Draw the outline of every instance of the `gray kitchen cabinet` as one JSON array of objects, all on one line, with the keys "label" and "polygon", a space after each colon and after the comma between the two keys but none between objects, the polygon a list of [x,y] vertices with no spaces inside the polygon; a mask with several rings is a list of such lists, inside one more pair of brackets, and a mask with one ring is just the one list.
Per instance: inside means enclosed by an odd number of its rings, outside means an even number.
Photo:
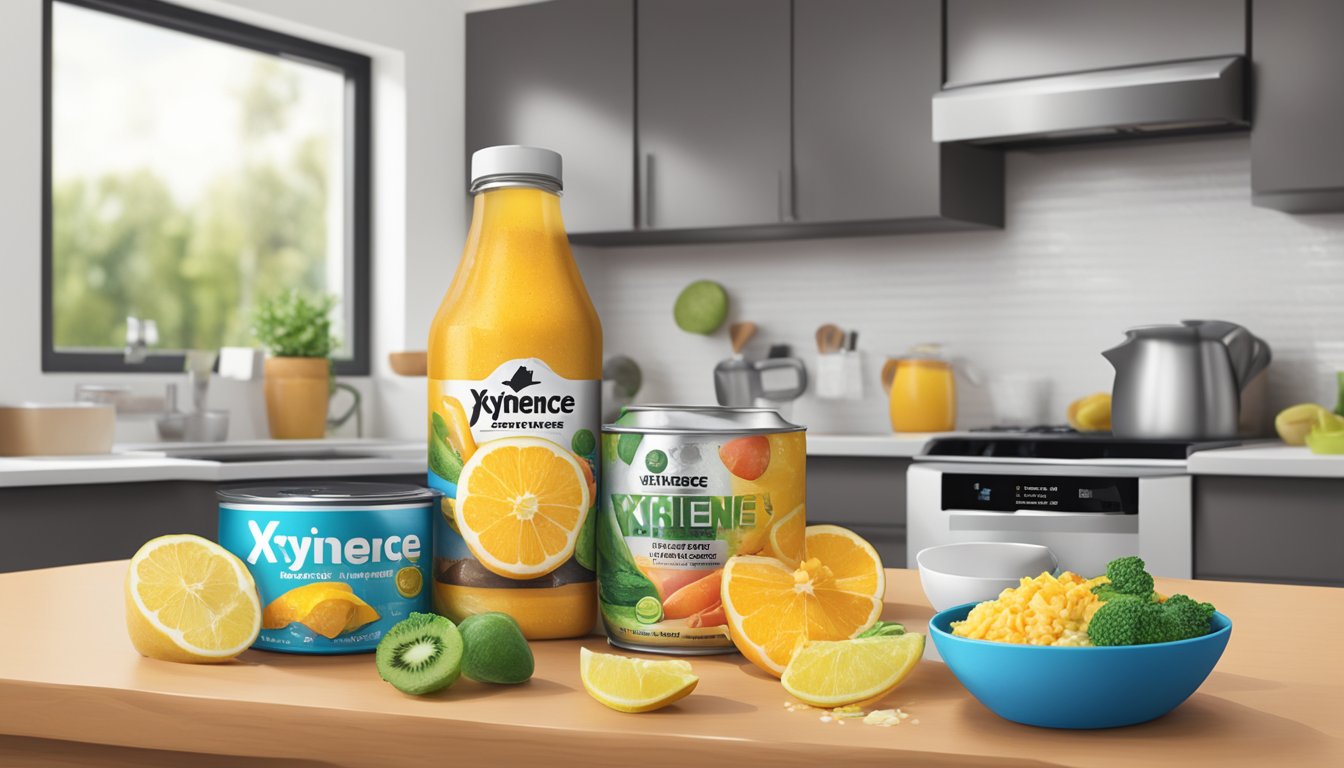
[{"label": "gray kitchen cabinet", "polygon": [[892,230],[904,225],[929,229],[931,224],[1003,226],[1003,153],[959,144],[940,145],[931,139],[931,99],[942,84],[942,0],[795,0],[793,70],[794,213],[800,223],[873,222],[876,228]]},{"label": "gray kitchen cabinet", "polygon": [[637,17],[637,119],[641,182],[640,229],[648,231],[683,230],[779,225],[789,217],[790,135],[790,3],[786,0],[639,0]]},{"label": "gray kitchen cabinet", "polygon": [[1194,478],[1194,570],[1195,578],[1344,587],[1344,512],[1338,500],[1344,492],[1344,480],[1316,478],[1201,475]]},{"label": "gray kitchen cabinet", "polygon": [[884,566],[890,568],[914,567],[906,561],[906,471],[912,462],[909,458],[817,456],[807,458],[807,498],[806,515],[808,524],[835,524],[850,528],[871,543],[878,552]]},{"label": "gray kitchen cabinet", "polygon": [[572,234],[631,230],[634,225],[634,0],[554,0],[544,3],[471,13],[466,16],[466,152],[497,144],[522,144],[548,147],[562,154],[565,192],[562,205],[567,230]]},{"label": "gray kitchen cabinet", "polygon": [[[946,0],[947,49],[946,80],[947,87],[1083,71],[1246,53],[1247,0],[1129,0],[1122,2],[1060,0]],[[1276,0],[1254,6],[1281,4]]]},{"label": "gray kitchen cabinet", "polygon": [[1278,0],[1253,3],[1252,36],[1254,98],[1254,119],[1251,140],[1253,204],[1295,213],[1344,211],[1344,151],[1340,151],[1344,128],[1344,97],[1339,86],[1344,79],[1344,45],[1340,45],[1344,27],[1344,4],[1336,0]]}]

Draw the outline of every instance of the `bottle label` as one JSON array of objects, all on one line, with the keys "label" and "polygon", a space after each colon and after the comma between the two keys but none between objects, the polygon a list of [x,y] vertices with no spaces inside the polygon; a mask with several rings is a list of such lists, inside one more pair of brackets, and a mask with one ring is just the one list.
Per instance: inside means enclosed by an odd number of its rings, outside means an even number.
[{"label": "bottle label", "polygon": [[539,358],[507,360],[483,380],[429,380],[429,485],[445,494],[435,528],[435,607],[453,618],[469,611],[461,607],[470,602],[463,591],[442,588],[549,588],[594,580],[594,542],[598,432],[600,428],[600,381],[563,379]]}]

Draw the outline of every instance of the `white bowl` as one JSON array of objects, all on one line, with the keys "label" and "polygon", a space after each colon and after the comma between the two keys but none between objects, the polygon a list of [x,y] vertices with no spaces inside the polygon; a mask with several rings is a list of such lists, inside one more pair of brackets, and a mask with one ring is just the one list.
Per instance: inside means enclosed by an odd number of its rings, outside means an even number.
[{"label": "white bowl", "polygon": [[1054,573],[1059,563],[1049,548],[1039,545],[1008,542],[966,542],[924,548],[917,554],[916,559],[924,591],[936,612],[962,604],[993,599],[1005,588],[1017,586],[1022,577],[1034,577],[1043,572]]}]

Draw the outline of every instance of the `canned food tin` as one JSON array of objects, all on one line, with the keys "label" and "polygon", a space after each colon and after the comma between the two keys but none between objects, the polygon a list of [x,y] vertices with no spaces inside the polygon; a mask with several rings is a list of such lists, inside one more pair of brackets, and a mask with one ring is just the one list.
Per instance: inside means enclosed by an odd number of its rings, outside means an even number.
[{"label": "canned food tin", "polygon": [[603,496],[597,531],[599,606],[610,643],[634,650],[686,655],[731,652],[733,647],[720,597],[722,570],[729,557],[736,555],[769,555],[795,564],[801,560],[805,523],[805,429],[782,419],[776,411],[762,408],[631,406],[603,430]]},{"label": "canned food tin", "polygon": [[414,611],[427,612],[430,607],[428,587],[433,512],[439,494],[412,485],[335,482],[297,487],[268,486],[219,490],[219,543],[247,563],[258,590],[263,609],[263,627],[253,647],[273,651],[320,654],[371,652],[387,630]]}]

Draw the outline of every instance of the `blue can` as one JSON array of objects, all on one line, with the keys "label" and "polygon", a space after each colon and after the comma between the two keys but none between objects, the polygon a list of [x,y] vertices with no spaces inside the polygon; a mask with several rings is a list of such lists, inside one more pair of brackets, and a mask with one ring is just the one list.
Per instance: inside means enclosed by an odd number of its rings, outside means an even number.
[{"label": "blue can", "polygon": [[290,653],[329,654],[372,652],[385,632],[412,612],[429,612],[431,602],[432,524],[440,493],[410,485],[373,483],[336,482],[318,485],[233,488],[219,491],[219,543],[246,563],[255,581],[263,608],[263,627],[253,648]]}]

